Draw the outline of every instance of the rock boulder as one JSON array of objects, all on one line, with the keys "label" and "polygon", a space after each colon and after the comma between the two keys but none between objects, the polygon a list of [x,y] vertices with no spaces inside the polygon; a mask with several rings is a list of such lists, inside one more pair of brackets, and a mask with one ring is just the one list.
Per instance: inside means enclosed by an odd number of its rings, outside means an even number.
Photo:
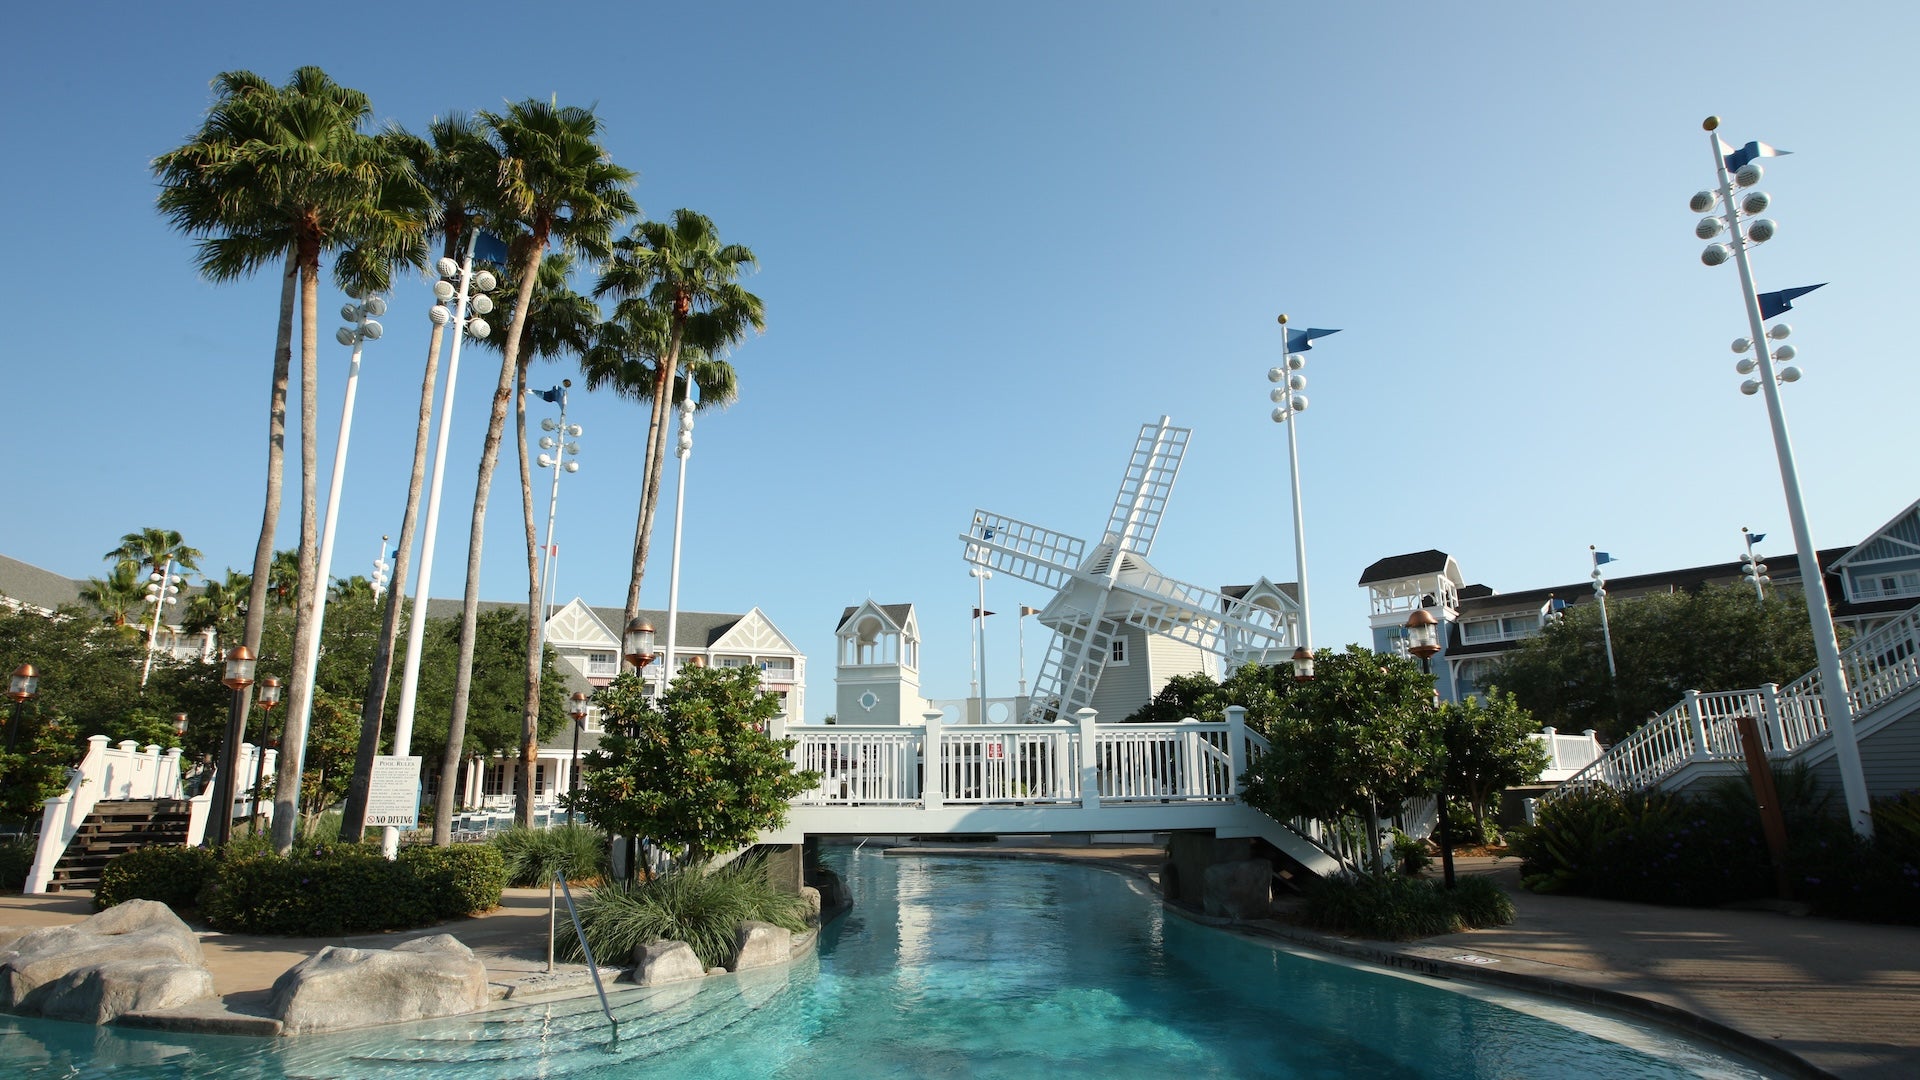
[{"label": "rock boulder", "polygon": [[736,951],[730,970],[741,971],[787,964],[791,958],[791,932],[782,926],[750,920],[740,923],[736,932]]},{"label": "rock boulder", "polygon": [[653,986],[705,977],[705,967],[688,943],[676,941],[659,941],[635,947],[632,958],[635,966],[630,976],[633,982],[643,986]]},{"label": "rock boulder", "polygon": [[163,903],[133,899],[71,926],[43,928],[20,936],[0,950],[0,1006],[32,1013],[58,1009],[61,1017],[107,1023],[126,1010],[164,1008],[214,996],[198,937]]},{"label": "rock boulder", "polygon": [[485,967],[466,946],[450,935],[439,934],[407,942],[390,950],[368,950],[328,946],[281,975],[272,988],[268,1013],[282,1022],[284,1034],[292,1035],[334,1031],[462,1014],[484,1008],[490,1001]]}]

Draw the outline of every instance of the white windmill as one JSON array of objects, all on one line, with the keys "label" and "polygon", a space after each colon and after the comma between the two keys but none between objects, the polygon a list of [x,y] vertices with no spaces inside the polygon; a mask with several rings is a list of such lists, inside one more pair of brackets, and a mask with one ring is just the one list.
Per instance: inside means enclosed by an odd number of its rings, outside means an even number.
[{"label": "white windmill", "polygon": [[1259,606],[1162,575],[1146,561],[1191,432],[1162,419],[1143,425],[1101,540],[1088,553],[1084,540],[999,514],[975,510],[970,532],[962,535],[967,562],[1053,590],[1056,595],[1041,611],[1037,619],[1054,632],[1025,719],[1029,722],[1049,722],[1088,707],[1122,626],[1136,626],[1226,658],[1291,647],[1297,642],[1297,611]]}]

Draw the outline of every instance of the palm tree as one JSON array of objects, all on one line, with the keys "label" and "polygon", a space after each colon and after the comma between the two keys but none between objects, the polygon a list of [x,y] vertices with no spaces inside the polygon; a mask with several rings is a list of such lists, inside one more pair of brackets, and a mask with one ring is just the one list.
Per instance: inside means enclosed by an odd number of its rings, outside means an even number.
[{"label": "palm tree", "polygon": [[743,338],[748,328],[764,331],[764,308],[760,299],[737,284],[742,272],[758,264],[752,252],[743,245],[722,243],[710,218],[685,208],[675,211],[671,223],[645,221],[615,245],[615,253],[595,290],[595,296],[615,295],[625,303],[643,298],[667,317],[668,342],[657,366],[644,465],[643,489],[630,580],[626,618],[630,621],[637,612],[666,451],[668,419],[683,349],[691,343],[708,355],[720,354]]},{"label": "palm tree", "polygon": [[146,577],[140,564],[130,561],[119,561],[106,578],[92,578],[78,590],[80,598],[95,607],[115,628],[128,625],[130,615],[136,612],[144,602]]},{"label": "palm tree", "polygon": [[267,603],[276,608],[290,608],[298,594],[301,577],[298,552],[292,549],[284,549],[273,554],[268,570]]},{"label": "palm tree", "polygon": [[[529,100],[508,106],[505,113],[481,112],[500,154],[499,183],[492,220],[499,225],[513,223],[522,233],[511,246],[511,278],[518,283],[478,472],[471,527],[459,651],[441,776],[457,776],[465,738],[465,716],[470,695],[485,511],[523,341],[526,336],[540,265],[550,243],[600,259],[607,253],[615,226],[638,209],[626,189],[635,174],[612,163],[598,140],[602,125],[592,110]],[[434,843],[450,844],[452,797],[436,800]]]},{"label": "palm tree", "polygon": [[[617,395],[636,402],[652,402],[656,396],[662,356],[667,352],[671,337],[669,314],[641,297],[620,302],[612,319],[597,326],[592,347],[581,358],[581,369],[587,390],[611,389]],[[696,411],[729,405],[737,398],[737,373],[728,361],[711,357],[697,345],[682,342],[679,364],[685,372],[676,384],[673,405],[684,398],[689,376],[698,390]],[[622,627],[638,616],[640,596],[640,576],[630,576]],[[644,488],[636,523],[635,552],[640,551],[651,521]]]},{"label": "palm tree", "polygon": [[184,632],[196,633],[211,629],[218,631],[228,626],[245,611],[251,588],[250,575],[228,569],[223,580],[207,579],[200,592],[189,599],[182,625]]},{"label": "palm tree", "polygon": [[[368,264],[390,256],[423,265],[426,195],[406,161],[360,128],[372,114],[367,95],[338,85],[318,67],[302,67],[279,89],[249,72],[224,73],[215,82],[219,95],[198,138],[155,161],[163,183],[159,206],[180,228],[202,237],[199,267],[212,280],[231,280],[281,258],[298,281],[301,319],[301,528],[291,684],[273,834],[276,851],[290,850],[296,828],[308,701],[308,646],[317,629],[311,616],[317,599],[317,370],[318,273],[324,252],[357,247],[365,249],[344,276],[357,284],[370,274]],[[254,566],[255,603],[249,605],[247,645],[257,647],[278,499],[279,461],[269,454],[269,505]],[[272,430],[283,435],[285,379],[277,351]],[[291,307],[283,290],[282,335],[290,341]]]},{"label": "palm tree", "polygon": [[[402,615],[406,608],[405,594],[425,478],[438,366],[445,326],[434,323],[422,377],[412,468],[392,574],[393,587],[387,595],[381,632],[363,701],[360,739],[342,816],[341,839],[356,843],[364,833],[368,782],[382,737],[382,726]],[[488,196],[498,173],[498,155],[481,123],[463,114],[453,113],[430,121],[424,136],[416,136],[394,125],[384,137],[408,159],[437,206],[443,258],[458,259],[470,227],[478,227],[475,207]],[[394,753],[408,754],[409,747],[396,747]]]},{"label": "palm tree", "polygon": [[116,548],[106,554],[104,558],[121,562],[130,562],[159,574],[170,561],[184,571],[198,571],[197,562],[202,552],[185,545],[181,535],[176,531],[149,527],[136,532],[125,534]]}]

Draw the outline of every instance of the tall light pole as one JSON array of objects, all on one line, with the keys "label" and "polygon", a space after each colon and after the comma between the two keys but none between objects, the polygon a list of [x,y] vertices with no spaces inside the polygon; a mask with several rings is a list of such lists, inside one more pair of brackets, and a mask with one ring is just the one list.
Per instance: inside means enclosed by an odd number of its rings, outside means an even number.
[{"label": "tall light pole", "polygon": [[676,453],[678,460],[673,536],[670,563],[669,595],[663,665],[659,675],[661,694],[665,692],[667,685],[677,673],[675,653],[684,507],[688,461],[692,444],[693,414],[696,404],[696,385],[689,375],[685,393],[678,405],[679,425]]},{"label": "tall light pole", "polygon": [[336,330],[336,340],[351,351],[316,571],[318,579],[312,611],[308,615],[313,624],[305,642],[302,678],[291,689],[289,713],[283,727],[285,760],[278,766],[279,785],[275,801],[277,813],[286,816],[285,828],[276,831],[288,843],[297,821],[300,782],[311,715],[317,665],[325,617],[333,557],[364,342],[380,339],[384,329],[375,317],[386,313],[386,303],[379,295],[370,295],[342,307],[340,315],[349,324]]},{"label": "tall light pole", "polygon": [[1852,711],[1820,565],[1805,514],[1794,457],[1779,396],[1778,382],[1798,378],[1798,370],[1789,366],[1776,374],[1773,361],[1792,359],[1792,346],[1782,346],[1781,355],[1770,351],[1769,338],[1782,339],[1790,332],[1778,325],[1772,333],[1764,325],[1765,319],[1790,309],[1792,299],[1818,286],[1761,295],[1756,292],[1749,256],[1750,248],[1775,236],[1777,223],[1758,215],[1766,211],[1771,201],[1763,192],[1749,190],[1736,201],[1736,189],[1752,189],[1764,175],[1757,158],[1779,156],[1782,152],[1756,140],[1736,149],[1719,140],[1717,116],[1703,122],[1715,164],[1717,191],[1702,191],[1691,197],[1690,208],[1705,215],[1696,226],[1696,235],[1709,240],[1727,231],[1728,242],[1711,242],[1700,257],[1708,267],[1735,261],[1751,337],[1742,341],[1761,377],[1742,386],[1744,393],[1764,392],[1818,660],[1821,692],[1852,827],[1862,838],[1873,835],[1870,800],[1853,723]]},{"label": "tall light pole", "polygon": [[176,583],[174,559],[168,558],[164,564],[164,569],[151,574],[146,589],[145,600],[154,606],[140,686],[144,687],[148,683],[164,609],[179,602],[179,587]]},{"label": "tall light pole", "polygon": [[540,394],[543,400],[560,405],[559,419],[543,418],[539,427],[546,433],[537,442],[542,451],[536,460],[539,466],[553,470],[541,579],[541,631],[544,642],[545,624],[549,616],[552,592],[556,579],[557,547],[554,542],[554,531],[557,514],[557,499],[561,474],[578,472],[579,445],[573,441],[584,433],[578,424],[568,425],[567,418],[569,379],[563,379],[560,385]]},{"label": "tall light pole", "polygon": [[[406,755],[410,747],[417,694],[439,509],[449,438],[450,420],[462,343],[466,334],[483,340],[492,330],[482,316],[492,311],[492,301],[485,294],[496,286],[491,272],[472,270],[479,229],[469,232],[467,249],[461,262],[443,257],[435,267],[441,279],[433,285],[436,304],[428,311],[432,321],[440,326],[452,321],[454,331],[443,392],[431,478],[425,510],[421,552],[413,596],[413,607],[395,723],[394,745],[396,753]],[[399,828],[388,825],[382,831],[382,850],[390,859],[397,854]],[[439,798],[453,798],[454,777],[441,777]],[[456,300],[452,313],[444,304],[449,300]],[[471,298],[474,318],[466,316]],[[404,588],[405,582],[396,582],[395,588]]]},{"label": "tall light pole", "polygon": [[1745,554],[1741,569],[1744,580],[1754,586],[1758,601],[1764,605],[1764,586],[1772,581],[1767,572],[1770,568],[1765,564],[1759,562],[1753,546],[1764,539],[1765,534],[1753,533],[1743,525],[1742,531],[1745,550]]},{"label": "tall light pole", "polygon": [[1300,631],[1296,645],[1307,652],[1309,675],[1311,671],[1312,639],[1310,621],[1310,608],[1297,445],[1297,416],[1308,407],[1308,398],[1303,392],[1307,384],[1303,370],[1306,364],[1304,353],[1310,350],[1315,339],[1340,332],[1336,329],[1288,329],[1288,315],[1282,314],[1277,319],[1284,333],[1285,366],[1271,368],[1268,373],[1269,382],[1276,384],[1269,397],[1276,404],[1270,415],[1273,422],[1287,425],[1289,462],[1296,557],[1297,592],[1300,606]]},{"label": "tall light pole", "polygon": [[1592,587],[1598,600],[1605,652],[1610,684],[1614,684],[1617,698],[1617,674],[1608,616],[1606,580],[1600,567],[1613,560],[1609,552],[1598,552],[1594,545],[1590,545]]},{"label": "tall light pole", "polygon": [[8,696],[12,703],[5,744],[6,752],[12,754],[22,727],[22,717],[27,702],[37,694],[39,677],[37,671],[31,663],[25,663],[10,676]]},{"label": "tall light pole", "polygon": [[976,671],[977,723],[986,723],[986,647],[985,628],[987,616],[991,614],[985,607],[984,596],[985,581],[992,577],[991,571],[982,566],[972,566],[968,574],[976,579],[978,588],[978,605],[974,609],[974,631],[977,661]]},{"label": "tall light pole", "polygon": [[1024,620],[1029,616],[1038,614],[1041,609],[1021,604],[1018,619],[1019,695],[1023,700],[1027,695],[1027,683],[1024,673]]},{"label": "tall light pole", "polygon": [[373,563],[373,569],[370,581],[371,590],[376,604],[383,598],[389,586],[391,566],[387,559],[390,536],[383,534],[379,551]]}]

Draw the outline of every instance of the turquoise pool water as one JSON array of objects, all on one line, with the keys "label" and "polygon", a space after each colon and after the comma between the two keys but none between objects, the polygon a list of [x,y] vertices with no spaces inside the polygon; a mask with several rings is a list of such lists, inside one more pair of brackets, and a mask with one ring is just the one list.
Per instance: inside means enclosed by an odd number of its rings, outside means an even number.
[{"label": "turquoise pool water", "polygon": [[14,1076],[148,1078],[320,1078],[643,1077],[810,1080],[1103,1077],[1178,1080],[1218,1077],[1552,1078],[1754,1077],[1768,1075],[1647,1027],[1524,999],[1317,960],[1167,916],[1139,883],[1088,867],[997,860],[884,858],[872,849],[837,848],[826,857],[848,879],[857,907],[825,933],[817,955],[784,971],[710,979],[691,987],[623,991],[615,1001],[622,1028],[619,1047],[608,1049],[605,1019],[592,998],[354,1035],[263,1041],[104,1029],[0,1016],[0,1063]]}]

